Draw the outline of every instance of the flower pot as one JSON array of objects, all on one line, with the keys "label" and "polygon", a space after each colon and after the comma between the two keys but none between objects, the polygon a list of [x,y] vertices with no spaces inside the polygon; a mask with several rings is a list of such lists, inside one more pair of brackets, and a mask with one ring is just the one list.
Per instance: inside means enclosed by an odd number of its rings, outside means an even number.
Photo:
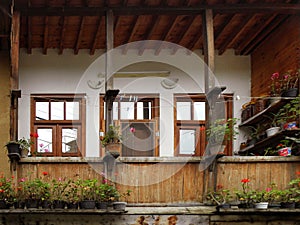
[{"label": "flower pot", "polygon": [[21,157],[24,158],[28,157],[29,149],[21,149]]},{"label": "flower pot", "polygon": [[25,205],[27,209],[32,208],[38,208],[39,206],[39,200],[37,199],[26,199],[25,201]]},{"label": "flower pot", "polygon": [[54,200],[53,203],[53,208],[56,209],[64,209],[65,207],[65,201],[59,200]]},{"label": "flower pot", "polygon": [[281,202],[280,204],[281,208],[295,208],[295,202]]},{"label": "flower pot", "polygon": [[255,203],[255,208],[258,209],[267,209],[268,207],[268,202],[257,202],[259,203]]},{"label": "flower pot", "polygon": [[115,158],[117,158],[119,155],[120,157],[122,144],[120,143],[109,143],[111,144],[107,144],[105,147],[105,151],[109,153]]},{"label": "flower pot", "polygon": [[96,205],[96,202],[93,200],[84,200],[80,202],[80,208],[83,209],[95,209]]},{"label": "flower pot", "polygon": [[16,201],[18,202],[14,202],[14,204],[13,204],[15,209],[24,209],[25,207],[25,202],[23,201]]},{"label": "flower pot", "polygon": [[41,207],[44,209],[50,209],[52,205],[51,202],[52,201],[45,200],[41,202]]},{"label": "flower pot", "polygon": [[125,210],[127,203],[125,202],[113,202],[113,209],[117,211],[125,211]]},{"label": "flower pot", "polygon": [[67,208],[70,209],[78,209],[78,205],[80,204],[77,203],[67,203]]},{"label": "flower pot", "polygon": [[0,209],[8,209],[9,207],[6,201],[4,200],[0,200]]},{"label": "flower pot", "polygon": [[281,96],[284,97],[296,97],[298,94],[298,88],[291,88],[287,90],[283,92],[282,92]]},{"label": "flower pot", "polygon": [[272,136],[279,132],[280,128],[281,127],[272,127],[266,130],[267,136],[268,137]]},{"label": "flower pot", "polygon": [[96,207],[97,209],[106,210],[108,209],[108,202],[96,202]]},{"label": "flower pot", "polygon": [[281,156],[291,156],[291,147],[285,147],[283,148],[282,148],[278,150],[278,155]]}]

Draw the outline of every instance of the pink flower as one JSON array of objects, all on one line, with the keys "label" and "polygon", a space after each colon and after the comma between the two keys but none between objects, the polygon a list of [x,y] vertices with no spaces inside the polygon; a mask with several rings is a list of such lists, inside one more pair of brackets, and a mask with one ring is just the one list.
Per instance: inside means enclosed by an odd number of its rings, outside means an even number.
[{"label": "pink flower", "polygon": [[130,132],[133,133],[136,131],[134,127],[130,127]]},{"label": "pink flower", "polygon": [[276,72],[272,74],[271,79],[274,80],[279,78],[279,72]]},{"label": "pink flower", "polygon": [[25,178],[21,178],[20,181],[21,182],[25,182]]},{"label": "pink flower", "polygon": [[38,145],[42,148],[44,145],[42,142],[41,144]]},{"label": "pink flower", "polygon": [[49,152],[49,149],[44,149],[45,152]]},{"label": "pink flower", "polygon": [[266,187],[266,192],[269,192],[273,189],[269,187],[267,189]]},{"label": "pink flower", "polygon": [[60,178],[59,176],[58,181],[60,181],[61,183],[62,179],[61,176]]}]

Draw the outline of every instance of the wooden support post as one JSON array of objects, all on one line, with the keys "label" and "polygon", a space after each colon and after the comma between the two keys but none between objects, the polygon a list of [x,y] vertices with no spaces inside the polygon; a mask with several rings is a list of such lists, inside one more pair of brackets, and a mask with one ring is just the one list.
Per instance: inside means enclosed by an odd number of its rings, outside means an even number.
[{"label": "wooden support post", "polygon": [[[112,10],[108,10],[106,14],[106,54],[105,61],[106,59],[105,66],[105,86],[106,96],[108,90],[113,90],[113,78],[112,76],[108,77],[111,73],[112,62],[111,53],[110,51],[113,47],[113,41],[114,37],[113,32],[113,14]],[[113,123],[112,114],[112,110],[109,110],[110,107],[109,104],[106,104],[105,113],[106,111],[106,122],[105,127],[106,131],[108,131],[109,125]],[[112,106],[112,101],[111,103],[111,108]]]},{"label": "wooden support post", "polygon": [[[213,72],[214,74],[214,66],[215,68],[214,61],[215,53],[214,46],[214,42],[213,19],[213,11],[210,9],[206,9],[203,14],[202,18],[203,36],[203,42],[204,60],[206,64],[204,71],[205,87],[205,92],[207,95],[209,91],[215,86]],[[217,175],[212,171],[209,171],[209,169],[204,170],[203,183],[204,181],[203,190],[203,200],[204,200],[208,189],[212,188],[214,182],[214,177],[212,177]],[[206,127],[208,128],[210,125],[210,114],[211,110],[207,100],[206,101]],[[214,165],[212,168],[216,168]]]},{"label": "wooden support post", "polygon": [[[18,90],[19,86],[19,46],[20,24],[20,13],[18,12],[13,12],[12,18],[11,33],[11,90]],[[16,140],[17,138],[18,124],[17,125],[18,115],[18,97],[20,97],[21,96],[16,96],[12,91],[11,94],[11,106],[10,117],[11,115],[10,124],[10,136],[11,140]]]}]

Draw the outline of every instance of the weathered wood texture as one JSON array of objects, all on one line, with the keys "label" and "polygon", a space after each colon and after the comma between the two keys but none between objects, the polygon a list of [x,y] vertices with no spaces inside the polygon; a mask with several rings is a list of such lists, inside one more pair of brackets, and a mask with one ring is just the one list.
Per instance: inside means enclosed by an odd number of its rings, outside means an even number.
[{"label": "weathered wood texture", "polygon": [[290,17],[273,32],[257,50],[251,55],[252,69],[251,94],[254,97],[269,93],[269,86],[271,82],[270,76],[275,72],[283,73],[291,69],[296,69],[300,67],[300,16],[296,16],[294,17]]},{"label": "weathered wood texture", "polygon": [[[118,161],[116,170],[114,172],[117,185],[121,191],[132,190],[132,195],[126,200],[130,203],[196,203],[203,202],[203,191],[204,180],[203,171],[199,171],[199,165],[200,161],[195,160],[191,162],[175,161],[171,158],[158,162],[148,157],[148,160],[139,160],[120,163]],[[214,179],[213,172],[207,171],[211,174],[205,179],[212,179],[210,183],[216,185],[220,184],[229,189],[234,190],[241,189],[241,180],[245,178],[250,178],[250,187],[256,189],[265,189],[272,182],[276,183],[279,188],[286,187],[291,179],[296,178],[296,172],[300,170],[300,161],[299,157],[292,157],[288,158],[282,157],[275,157],[273,161],[263,157],[251,157],[248,161],[243,159],[243,157],[222,157],[216,165],[216,179]],[[90,178],[96,178],[101,179],[101,173],[103,170],[103,162],[100,160],[87,163],[83,161],[73,162],[61,162],[49,161],[48,163],[45,157],[42,162],[28,162],[19,164],[17,174],[18,179],[29,176],[43,176],[42,171],[47,171],[51,177],[60,178],[78,176],[85,179]]]},{"label": "weathered wood texture", "polygon": [[294,162],[288,161],[280,161],[274,162],[270,161],[248,162],[236,162],[219,162],[217,168],[217,176],[216,185],[221,185],[225,188],[228,188],[232,190],[242,190],[241,180],[245,178],[250,179],[249,186],[251,189],[264,190],[272,183],[276,184],[278,188],[287,188],[290,180],[297,177],[296,171],[300,171],[300,166],[299,162],[295,161]]},{"label": "weathered wood texture", "polygon": [[[127,200],[128,202],[135,203],[180,203],[189,202],[189,203],[202,201],[202,193],[203,173],[198,171],[199,165],[198,163],[159,163],[155,164],[151,163],[119,163],[114,173],[117,185],[121,192],[129,189],[132,190],[132,194]],[[42,177],[44,171],[48,172],[50,176],[56,178],[63,177],[71,178],[77,175],[81,178],[97,178],[101,181],[101,172],[104,171],[102,162],[90,164],[84,163],[55,163],[33,163],[19,164],[17,175],[18,179],[29,176],[34,177]]]}]

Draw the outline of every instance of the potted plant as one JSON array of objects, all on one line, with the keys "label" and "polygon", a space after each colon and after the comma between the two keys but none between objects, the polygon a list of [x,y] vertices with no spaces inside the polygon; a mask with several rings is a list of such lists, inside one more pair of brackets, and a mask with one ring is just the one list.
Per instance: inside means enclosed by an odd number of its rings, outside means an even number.
[{"label": "potted plant", "polygon": [[66,189],[65,197],[66,203],[68,209],[77,209],[79,205],[79,185],[78,181],[77,181],[70,179],[68,183],[68,185]]},{"label": "potted plant", "polygon": [[131,190],[126,190],[126,191],[122,193],[118,192],[116,192],[115,201],[113,203],[113,209],[117,211],[125,211],[125,210],[127,203],[127,196],[128,198],[131,194]]},{"label": "potted plant", "polygon": [[[208,138],[209,142],[212,146],[220,145],[219,146],[225,145],[225,141],[228,141],[235,140],[238,133],[236,129],[236,125],[238,120],[237,118],[231,118],[227,119],[218,119],[211,124],[207,130],[206,128],[206,135],[209,139]],[[225,150],[221,149],[220,153]]]},{"label": "potted plant", "polygon": [[31,132],[29,140],[24,137],[15,141],[9,141],[6,145],[7,150],[9,155],[14,154],[18,154],[22,157],[27,157],[29,152],[29,150],[32,144],[34,144],[33,138],[38,138],[38,134],[36,133],[32,133]]},{"label": "potted plant", "polygon": [[217,205],[217,209],[222,208],[230,208],[230,202],[233,198],[233,197],[230,190],[228,189],[224,189],[222,185],[217,185],[216,190],[214,191],[209,191],[206,195],[206,199],[211,203],[214,205]]},{"label": "potted plant", "polygon": [[12,185],[12,179],[10,178],[8,178],[3,175],[1,175],[0,178],[0,209],[8,209],[13,202],[14,196],[13,192],[14,193]]},{"label": "potted plant", "polygon": [[113,202],[119,195],[119,193],[115,186],[116,185],[110,184],[105,180],[105,181],[98,185],[96,189],[96,206],[98,209],[102,209],[106,210],[107,209],[109,204]]},{"label": "potted plant", "polygon": [[109,153],[116,158],[120,155],[121,151],[121,146],[122,138],[120,134],[119,128],[118,126],[110,125],[109,126],[108,131],[100,138],[102,146],[105,147],[105,151],[108,153]]},{"label": "potted plant", "polygon": [[238,208],[253,208],[253,198],[252,200],[253,195],[253,191],[251,190],[250,189],[249,185],[250,179],[246,178],[245,178],[241,180],[242,190],[239,190],[235,192],[237,199],[239,202]]},{"label": "potted plant", "polygon": [[66,178],[62,178],[60,177],[57,179],[52,179],[51,184],[51,196],[52,200],[53,208],[60,209],[66,208],[65,207],[65,203],[66,205],[65,199],[66,201],[67,188],[71,180],[66,180]]},{"label": "potted plant", "polygon": [[98,180],[96,179],[87,179],[85,180],[80,180],[78,181],[80,192],[80,202],[79,204],[80,208],[85,209],[94,209],[96,206],[95,193],[96,195],[96,188]]}]

